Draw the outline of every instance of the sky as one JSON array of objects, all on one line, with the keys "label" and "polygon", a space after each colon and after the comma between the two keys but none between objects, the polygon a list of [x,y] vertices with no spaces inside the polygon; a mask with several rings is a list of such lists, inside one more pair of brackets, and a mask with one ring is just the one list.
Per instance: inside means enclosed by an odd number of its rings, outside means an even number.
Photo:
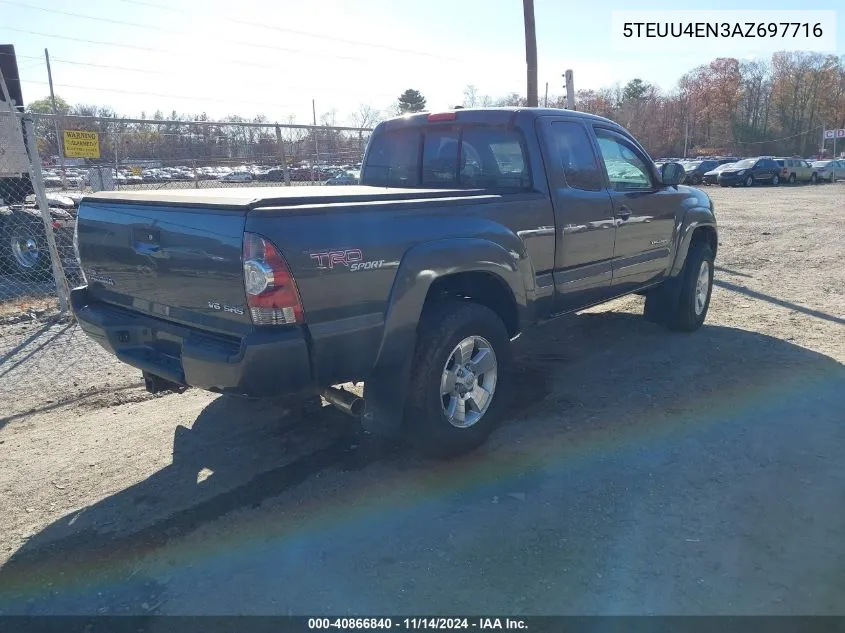
[{"label": "sky", "polygon": [[[89,0],[73,3],[59,0],[0,0],[0,43],[15,44],[26,103],[49,94],[43,49],[49,48],[56,94],[73,103],[108,105],[126,117],[155,112],[206,113],[213,119],[232,114],[249,117],[262,113],[271,121],[311,123],[313,98],[318,118],[333,110],[336,124],[352,124],[351,114],[363,104],[382,110],[391,107],[406,88],[418,89],[427,99],[430,110],[445,109],[462,102],[464,88],[470,84],[494,98],[525,91],[525,58],[522,1],[514,0]],[[638,77],[670,90],[684,73],[721,55],[751,58],[771,55],[754,49],[753,41],[732,40],[720,49],[705,43],[678,50],[635,53],[611,44],[611,14],[612,10],[664,9],[668,3],[607,1],[535,0],[541,103],[547,81],[550,94],[561,94],[564,70],[573,68],[575,89],[596,89]],[[796,2],[777,0],[744,0],[741,9],[758,11],[762,21],[772,9],[795,9]],[[835,53],[845,55],[845,9],[836,15],[837,43]],[[721,15],[738,4],[715,1],[706,6]],[[838,1],[814,0],[811,9],[837,9]]]}]

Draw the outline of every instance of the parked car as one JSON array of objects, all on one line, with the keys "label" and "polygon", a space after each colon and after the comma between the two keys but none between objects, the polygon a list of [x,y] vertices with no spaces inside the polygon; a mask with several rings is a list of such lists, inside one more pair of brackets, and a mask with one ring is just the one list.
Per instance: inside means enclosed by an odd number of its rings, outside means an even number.
[{"label": "parked car", "polygon": [[718,175],[723,171],[730,168],[735,163],[725,163],[719,165],[715,168],[705,173],[702,177],[702,184],[713,185],[717,184],[718,180]]},{"label": "parked car", "polygon": [[219,180],[225,182],[250,182],[253,180],[253,176],[250,172],[244,171],[235,171],[220,177]]},{"label": "parked car", "polygon": [[279,182],[284,181],[284,168],[270,168],[265,174],[264,179],[270,181],[274,181]]},{"label": "parked car", "polygon": [[[78,251],[88,284],[72,290],[71,304],[81,328],[102,346],[142,372],[148,391],[182,391],[189,385],[220,393],[255,397],[312,398],[319,393],[340,410],[359,418],[371,433],[403,435],[428,453],[455,455],[480,446],[506,411],[507,391],[512,389],[511,341],[532,325],[631,293],[645,294],[645,318],[677,330],[692,331],[701,327],[708,311],[718,239],[712,200],[702,191],[679,184],[684,170],[675,162],[656,169],[646,150],[624,129],[608,119],[568,110],[521,108],[422,113],[382,122],[373,130],[363,163],[362,184],[340,192],[331,187],[256,188],[242,191],[180,190],[102,192],[84,198],[79,210]],[[363,399],[333,385],[364,380]],[[150,266],[150,254],[167,244],[168,265]]]},{"label": "parked car", "polygon": [[798,182],[816,182],[817,178],[817,174],[808,161],[798,158],[778,158],[774,161],[781,167],[780,178],[783,182],[794,184]]},{"label": "parked car", "polygon": [[734,163],[731,167],[720,172],[717,178],[718,184],[724,187],[736,185],[742,185],[749,187],[755,184],[764,183],[775,185],[780,184],[780,167],[773,158],[762,157],[744,159]]},{"label": "parked car", "polygon": [[685,161],[681,163],[685,171],[684,184],[697,185],[702,183],[704,174],[715,168],[719,164],[714,160],[706,159],[708,160],[699,160]]},{"label": "parked car", "polygon": [[845,178],[845,160],[820,160],[812,163],[812,167],[817,175],[819,181],[832,183],[841,178]]},{"label": "parked car", "polygon": [[342,172],[332,177],[325,181],[325,185],[353,185],[358,184],[360,175],[353,172]]}]

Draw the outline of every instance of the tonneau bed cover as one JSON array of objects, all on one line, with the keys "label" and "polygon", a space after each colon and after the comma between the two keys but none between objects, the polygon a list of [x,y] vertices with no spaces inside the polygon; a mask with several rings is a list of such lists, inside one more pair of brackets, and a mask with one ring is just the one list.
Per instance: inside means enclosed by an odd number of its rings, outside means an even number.
[{"label": "tonneau bed cover", "polygon": [[96,193],[84,196],[83,202],[104,203],[121,203],[151,205],[175,205],[186,207],[226,208],[247,210],[261,207],[311,205],[324,201],[328,203],[341,203],[451,197],[469,197],[484,194],[484,189],[439,189],[423,188],[413,189],[366,186],[305,186],[243,187],[191,189],[164,189],[139,191],[123,190]]}]

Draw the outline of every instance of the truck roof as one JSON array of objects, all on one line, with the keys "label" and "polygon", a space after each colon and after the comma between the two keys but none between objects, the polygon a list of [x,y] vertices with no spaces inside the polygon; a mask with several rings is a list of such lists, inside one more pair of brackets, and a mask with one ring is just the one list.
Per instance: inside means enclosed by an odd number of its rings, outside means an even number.
[{"label": "truck roof", "polygon": [[[418,125],[459,123],[499,125],[508,125],[519,119],[534,119],[546,116],[563,116],[580,118],[618,125],[609,119],[592,114],[570,110],[555,108],[503,107],[489,107],[485,108],[463,108],[433,112],[425,112],[392,118],[380,123],[376,129],[381,128],[391,129]],[[456,116],[453,120],[439,118],[453,114]],[[430,122],[429,117],[434,115],[440,120]]]},{"label": "truck roof", "polygon": [[380,201],[451,197],[466,197],[482,194],[482,190],[462,189],[439,189],[425,188],[413,189],[366,186],[318,186],[299,185],[293,186],[212,188],[192,189],[124,190],[101,192],[85,195],[80,202],[142,204],[153,205],[196,206],[220,208],[245,209],[273,206],[293,206],[313,204],[317,202],[338,203]]}]

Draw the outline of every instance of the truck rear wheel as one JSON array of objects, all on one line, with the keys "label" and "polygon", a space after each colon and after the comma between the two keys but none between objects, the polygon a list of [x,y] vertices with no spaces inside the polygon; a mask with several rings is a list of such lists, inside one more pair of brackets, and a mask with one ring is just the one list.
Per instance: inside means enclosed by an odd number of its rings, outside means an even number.
[{"label": "truck rear wheel", "polygon": [[502,320],[490,309],[475,303],[449,301],[436,304],[423,314],[411,370],[411,379],[405,413],[407,435],[418,448],[430,456],[449,457],[472,451],[483,443],[499,421],[509,386],[511,355],[509,336]]}]

